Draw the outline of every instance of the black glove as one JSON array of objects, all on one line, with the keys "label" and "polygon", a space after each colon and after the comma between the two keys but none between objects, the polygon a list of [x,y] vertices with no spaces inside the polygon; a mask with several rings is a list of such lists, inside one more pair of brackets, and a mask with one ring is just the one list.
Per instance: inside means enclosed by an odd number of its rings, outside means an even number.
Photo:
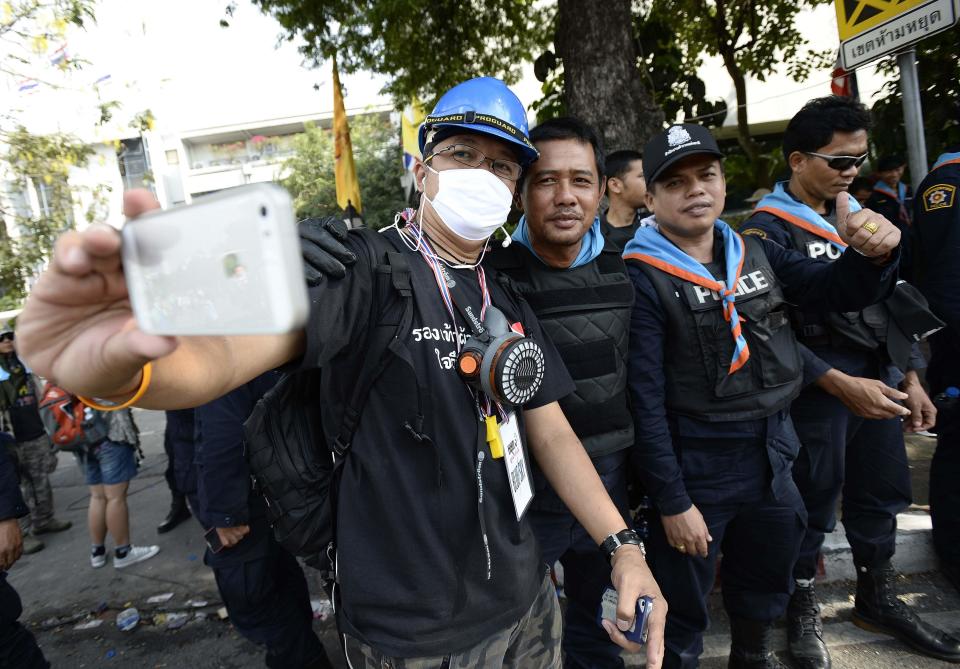
[{"label": "black glove", "polygon": [[346,273],[346,266],[354,264],[357,258],[344,244],[347,239],[348,229],[344,221],[333,217],[308,218],[298,222],[298,230],[304,262],[304,272],[308,285],[316,286],[327,276],[341,279]]}]

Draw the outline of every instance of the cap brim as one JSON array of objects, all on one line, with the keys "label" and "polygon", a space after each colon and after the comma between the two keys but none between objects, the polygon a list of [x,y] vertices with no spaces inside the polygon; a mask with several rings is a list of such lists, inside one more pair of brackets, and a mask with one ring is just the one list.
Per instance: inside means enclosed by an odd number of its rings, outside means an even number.
[{"label": "cap brim", "polygon": [[652,176],[646,177],[647,183],[653,183],[661,176],[663,172],[677,162],[693,155],[712,155],[722,160],[725,154],[711,149],[698,149],[684,152],[679,152],[665,160],[654,172]]}]

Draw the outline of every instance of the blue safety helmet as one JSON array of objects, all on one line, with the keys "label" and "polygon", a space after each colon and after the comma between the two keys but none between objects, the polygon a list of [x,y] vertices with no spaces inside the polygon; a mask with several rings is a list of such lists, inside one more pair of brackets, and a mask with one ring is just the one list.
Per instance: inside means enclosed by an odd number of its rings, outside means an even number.
[{"label": "blue safety helmet", "polygon": [[[445,93],[419,128],[418,139],[420,151],[423,156],[429,131],[444,128],[448,129],[442,136],[462,131],[486,134],[515,145],[521,156],[521,164],[527,165],[539,158],[539,153],[529,140],[528,125],[525,110],[522,103],[503,81],[492,77],[479,77],[460,83]],[[437,141],[438,137],[434,136],[430,141]]]}]

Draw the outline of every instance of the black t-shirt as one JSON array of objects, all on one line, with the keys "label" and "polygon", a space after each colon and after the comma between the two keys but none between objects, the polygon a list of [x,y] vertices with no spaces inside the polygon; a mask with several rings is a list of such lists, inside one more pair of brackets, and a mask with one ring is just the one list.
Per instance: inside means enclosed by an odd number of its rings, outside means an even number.
[{"label": "black t-shirt", "polygon": [[15,354],[0,355],[0,378],[7,377],[0,382],[0,410],[6,410],[9,414],[15,439],[19,442],[34,440],[44,435],[45,430],[38,411],[38,403],[32,376]]},{"label": "black t-shirt", "polygon": [[612,242],[619,248],[623,250],[628,242],[635,236],[637,228],[641,227],[643,219],[649,216],[650,212],[642,208],[637,210],[634,219],[630,225],[621,227],[612,226],[607,219],[607,212],[603,212],[601,216],[601,230],[604,238]]},{"label": "black t-shirt", "polygon": [[[371,390],[344,466],[337,505],[338,571],[343,631],[359,638],[387,655],[405,657],[445,654],[466,648],[518,621],[533,601],[542,575],[538,548],[527,519],[517,522],[503,460],[492,460],[473,397],[456,373],[457,337],[464,340],[469,332],[458,312],[455,325],[441,298],[433,273],[419,253],[406,250],[412,277],[414,311],[412,327],[397,355]],[[303,368],[323,367],[324,379],[332,380],[323,397],[346,396],[352,386],[347,373],[366,352],[364,344],[375,292],[365,245],[352,235],[347,244],[359,258],[345,279],[329,281],[313,291]],[[543,333],[531,309],[504,288],[491,269],[486,273],[492,303],[539,344],[545,354],[546,378],[528,408],[544,406],[572,392],[575,388],[556,350]],[[479,314],[481,294],[475,270],[450,270],[459,300]],[[490,579],[479,514],[483,514],[490,553]],[[324,413],[325,430],[332,423]]]}]

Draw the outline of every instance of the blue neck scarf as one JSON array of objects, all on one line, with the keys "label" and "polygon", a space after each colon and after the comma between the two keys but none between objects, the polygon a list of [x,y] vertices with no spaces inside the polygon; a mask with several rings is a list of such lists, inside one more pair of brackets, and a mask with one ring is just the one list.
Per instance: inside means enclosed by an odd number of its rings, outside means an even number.
[{"label": "blue neck scarf", "polygon": [[901,206],[904,204],[906,197],[906,187],[902,182],[898,182],[896,192],[888,185],[882,181],[877,181],[873,188],[874,191],[880,192],[896,199]]},{"label": "blue neck scarf", "polygon": [[638,260],[667,273],[717,292],[721,296],[724,318],[729,322],[735,346],[729,370],[729,375],[742,368],[749,358],[749,349],[741,328],[741,321],[735,306],[735,293],[745,257],[744,240],[724,222],[718,219],[713,226],[722,234],[725,256],[725,281],[717,281],[706,267],[676,246],[660,232],[656,227],[639,227],[634,237],[626,245],[623,256],[626,260]]},{"label": "blue neck scarf", "polygon": [[[589,263],[598,257],[604,246],[604,239],[600,227],[600,220],[598,215],[586,234],[581,241],[580,251],[574,261],[567,269],[572,269]],[[542,258],[535,251],[529,238],[529,231],[524,214],[520,220],[512,236],[513,241],[520,243],[542,262]]]},{"label": "blue neck scarf", "polygon": [[947,162],[960,159],[960,152],[948,152],[940,155],[934,165],[931,169],[931,171],[935,170]]},{"label": "blue neck scarf", "polygon": [[[842,253],[847,246],[838,235],[835,226],[830,223],[806,204],[798,200],[785,190],[786,182],[778,182],[773,192],[763,197],[758,203],[755,211],[766,211],[776,216],[827,240]],[[858,201],[853,197],[849,196],[849,209],[851,213],[858,211],[862,209]]]}]

